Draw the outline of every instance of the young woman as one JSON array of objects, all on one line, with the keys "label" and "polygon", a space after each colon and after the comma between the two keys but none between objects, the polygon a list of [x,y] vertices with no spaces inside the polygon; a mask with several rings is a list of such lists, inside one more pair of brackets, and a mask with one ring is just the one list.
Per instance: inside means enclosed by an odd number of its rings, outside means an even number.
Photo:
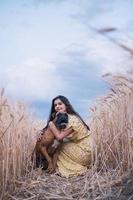
[{"label": "young woman", "polygon": [[[63,142],[60,149],[57,162],[57,169],[60,173],[63,176],[68,177],[76,175],[79,175],[85,172],[90,165],[91,163],[91,147],[92,143],[90,135],[90,129],[80,116],[74,109],[69,101],[66,97],[59,95],[52,100],[52,104],[49,118],[46,127],[48,127],[48,125],[58,141],[65,139],[63,138],[69,138],[68,142]],[[64,112],[68,114],[68,123],[67,128],[63,131],[59,131],[56,127],[53,122],[53,120],[57,112]]]}]

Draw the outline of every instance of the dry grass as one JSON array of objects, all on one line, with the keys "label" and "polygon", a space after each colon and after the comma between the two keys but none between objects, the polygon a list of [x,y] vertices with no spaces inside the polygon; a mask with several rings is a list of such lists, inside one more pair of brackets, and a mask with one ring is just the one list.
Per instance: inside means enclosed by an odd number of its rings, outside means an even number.
[{"label": "dry grass", "polygon": [[97,167],[106,171],[108,168],[117,169],[121,174],[126,171],[133,167],[133,79],[127,79],[126,77],[118,75],[117,76],[105,75],[106,78],[110,79],[111,84],[111,93],[97,102],[97,107],[95,106],[93,110],[92,120],[91,127],[93,134],[95,142],[96,140],[95,155],[95,160]]},{"label": "dry grass", "polygon": [[[0,166],[2,170],[0,175],[1,181],[1,188],[4,200],[11,199],[18,200],[55,199],[77,199],[81,200],[90,199],[107,199],[105,200],[114,199],[132,199],[133,191],[132,187],[126,196],[125,192],[126,190],[123,184],[129,182],[129,172],[132,177],[133,173],[131,170],[133,167],[133,80],[131,74],[129,78],[120,75],[114,76],[108,74],[104,76],[111,83],[111,92],[105,97],[97,101],[95,106],[91,108],[92,114],[90,125],[95,144],[94,149],[94,162],[92,168],[87,171],[84,175],[67,179],[61,177],[57,174],[49,175],[40,170],[33,170],[29,171],[30,164],[29,159],[31,153],[34,145],[35,139],[34,135],[36,130],[39,126],[27,113],[24,106],[18,104],[13,107],[7,102],[2,93],[1,97],[0,134],[0,149],[2,153],[2,158],[0,161]],[[131,187],[133,182],[131,179],[130,185]],[[11,187],[8,187],[10,182]]]},{"label": "dry grass", "polygon": [[0,153],[1,151],[0,160],[0,185],[1,197],[6,191],[10,190],[13,185],[10,183],[13,183],[15,179],[24,175],[27,173],[30,165],[30,156],[36,140],[36,134],[35,134],[40,125],[39,122],[35,121],[31,113],[30,115],[23,104],[18,102],[14,105],[9,102],[5,97],[4,95],[4,91],[2,88],[1,92],[0,101]]}]

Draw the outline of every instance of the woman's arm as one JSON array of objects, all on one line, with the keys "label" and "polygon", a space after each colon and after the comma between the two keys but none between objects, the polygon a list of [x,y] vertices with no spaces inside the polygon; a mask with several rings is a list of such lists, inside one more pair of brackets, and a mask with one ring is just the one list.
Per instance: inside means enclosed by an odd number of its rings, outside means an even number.
[{"label": "woman's arm", "polygon": [[57,140],[61,140],[74,131],[72,130],[74,129],[70,128],[68,129],[63,131],[59,131],[56,127],[52,121],[50,121],[49,124],[49,126],[51,130],[55,136]]}]

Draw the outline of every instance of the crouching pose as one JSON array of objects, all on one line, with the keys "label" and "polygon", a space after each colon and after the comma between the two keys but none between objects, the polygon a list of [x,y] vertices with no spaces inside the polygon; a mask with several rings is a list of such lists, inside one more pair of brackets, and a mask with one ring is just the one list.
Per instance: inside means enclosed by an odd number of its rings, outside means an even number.
[{"label": "crouching pose", "polygon": [[[66,177],[75,176],[79,175],[87,171],[87,169],[91,166],[92,162],[92,152],[94,143],[92,139],[92,136],[90,130],[88,126],[74,109],[69,101],[66,97],[60,95],[56,97],[52,100],[52,102],[50,116],[48,121],[48,125],[55,136],[57,140],[61,140],[65,138],[69,138],[69,142],[62,142],[62,143],[58,152],[57,165],[56,169],[61,175]],[[68,114],[68,124],[66,129],[61,131],[57,128],[53,122],[52,118],[52,114],[55,112],[66,113]],[[72,132],[69,131],[71,130]]]}]

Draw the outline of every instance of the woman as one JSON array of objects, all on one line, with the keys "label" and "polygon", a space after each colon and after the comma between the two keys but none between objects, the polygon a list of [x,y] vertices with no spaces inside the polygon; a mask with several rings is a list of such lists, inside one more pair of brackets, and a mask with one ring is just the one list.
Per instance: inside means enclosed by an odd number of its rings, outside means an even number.
[{"label": "woman", "polygon": [[[48,125],[58,141],[65,139],[63,138],[69,138],[69,142],[63,142],[60,149],[57,162],[57,167],[62,176],[68,177],[76,175],[80,175],[86,171],[91,162],[91,143],[90,130],[88,126],[74,109],[67,98],[63,96],[59,95],[52,100],[52,103],[50,115],[47,124],[46,128]],[[66,112],[68,115],[68,123],[67,128],[63,131],[59,131],[56,127],[53,122],[53,120],[57,112]]]}]

